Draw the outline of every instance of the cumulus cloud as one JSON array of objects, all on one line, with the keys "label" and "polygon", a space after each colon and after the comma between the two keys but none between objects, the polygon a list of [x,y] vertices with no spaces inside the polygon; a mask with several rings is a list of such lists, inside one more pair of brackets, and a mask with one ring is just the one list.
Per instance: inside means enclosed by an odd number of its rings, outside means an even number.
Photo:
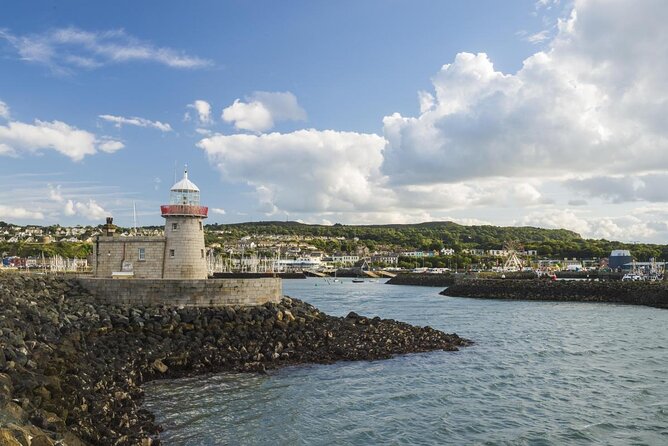
[{"label": "cumulus cloud", "polygon": [[68,216],[73,216],[75,215],[80,216],[89,220],[101,220],[112,214],[107,211],[94,200],[90,199],[86,202],[75,201],[70,199],[64,204],[63,213]]},{"label": "cumulus cloud", "polygon": [[116,127],[120,128],[123,125],[129,125],[141,127],[155,128],[163,132],[168,132],[172,131],[170,124],[157,121],[152,121],[144,118],[138,117],[126,117],[104,114],[98,117],[106,121],[114,123]]},{"label": "cumulus cloud", "polygon": [[[187,107],[195,110],[199,121],[200,125],[207,125],[212,122],[211,113],[211,105],[207,101],[201,100],[196,100],[192,103],[187,105]],[[190,119],[189,113],[186,113],[186,120]]]},{"label": "cumulus cloud", "polygon": [[90,198],[85,201],[80,201],[72,199],[67,199],[63,196],[62,187],[61,185],[52,186],[54,185],[48,183],[49,199],[52,201],[62,207],[62,213],[66,216],[80,216],[89,220],[100,220],[112,214],[108,212],[99,204],[95,200]]},{"label": "cumulus cloud", "polygon": [[[486,54],[460,53],[433,77],[433,105],[421,100],[421,115],[407,118],[397,113],[384,118],[384,134],[388,141],[383,170],[395,184],[431,183],[466,180],[501,175],[510,176],[552,176],[574,172],[637,172],[652,168],[668,168],[668,159],[665,155],[668,139],[663,121],[668,111],[668,88],[659,75],[668,67],[668,59],[658,43],[668,39],[668,29],[663,25],[668,18],[668,5],[660,1],[649,1],[635,6],[621,1],[607,2],[591,0],[576,2],[572,15],[560,24],[558,33],[545,52],[538,52],[525,60],[521,69],[516,74],[506,74],[496,70]],[[605,33],[610,29],[617,29],[616,33]]]},{"label": "cumulus cloud", "polygon": [[210,161],[221,173],[226,180],[246,183],[254,187],[258,199],[266,213],[272,213],[279,209],[291,212],[298,211],[352,210],[373,205],[374,201],[382,202],[382,196],[374,194],[382,160],[383,138],[372,134],[361,134],[352,132],[320,131],[309,129],[285,134],[277,133],[258,135],[239,134],[235,135],[216,135],[201,140],[198,144],[206,153]]},{"label": "cumulus cloud", "polygon": [[246,103],[237,98],[233,104],[223,110],[222,119],[226,122],[231,123],[238,129],[256,132],[262,132],[273,128],[275,122],[292,120],[293,121],[306,120],[306,113],[298,103],[296,97],[290,92],[269,92],[257,91],[245,98]]},{"label": "cumulus cloud", "polygon": [[629,241],[633,240],[644,241],[655,239],[657,233],[666,231],[666,226],[659,221],[647,221],[632,215],[617,217],[587,217],[579,215],[568,209],[553,209],[529,214],[515,223],[524,226],[534,226],[558,229],[563,228],[572,230],[587,238]]},{"label": "cumulus cloud", "polygon": [[33,211],[20,207],[0,205],[0,219],[35,219],[40,220],[44,219],[44,213],[37,211]]},{"label": "cumulus cloud", "polygon": [[8,119],[10,118],[10,114],[9,107],[6,103],[0,100],[0,118]]},{"label": "cumulus cloud", "polygon": [[461,182],[449,184],[411,185],[396,186],[385,193],[396,197],[396,205],[410,209],[427,209],[440,210],[494,206],[499,207],[525,207],[550,203],[550,199],[542,194],[535,185],[529,182],[518,182],[509,184],[508,179],[502,178],[493,178],[473,183]]},{"label": "cumulus cloud", "polygon": [[141,61],[158,63],[173,68],[195,69],[212,65],[211,61],[189,55],[171,48],[159,47],[131,36],[121,29],[95,32],[87,31],[74,27],[51,30],[40,34],[16,35],[5,29],[0,29],[0,38],[8,42],[23,60],[48,66],[56,74],[69,74],[80,69],[90,70],[113,64]]},{"label": "cumulus cloud", "polygon": [[224,209],[220,208],[211,208],[212,213],[220,215],[225,215],[226,213],[226,211]]},{"label": "cumulus cloud", "polygon": [[620,203],[632,201],[663,202],[668,202],[668,173],[654,173],[642,175],[610,176],[600,176],[568,180],[564,183],[572,189],[586,194],[592,197],[598,197],[606,199],[614,203]]},{"label": "cumulus cloud", "polygon": [[261,132],[271,128],[275,125],[270,112],[261,102],[254,102],[246,103],[242,102],[237,98],[233,104],[223,110],[222,119],[229,123],[233,123],[237,129]]},{"label": "cumulus cloud", "polygon": [[48,149],[54,150],[70,158],[75,161],[79,161],[86,156],[96,153],[98,149],[109,152],[117,150],[123,147],[122,143],[106,138],[100,139],[90,132],[76,128],[60,121],[49,122],[36,120],[34,124],[13,121],[4,126],[0,125],[0,155],[16,155],[22,151],[33,152]]}]

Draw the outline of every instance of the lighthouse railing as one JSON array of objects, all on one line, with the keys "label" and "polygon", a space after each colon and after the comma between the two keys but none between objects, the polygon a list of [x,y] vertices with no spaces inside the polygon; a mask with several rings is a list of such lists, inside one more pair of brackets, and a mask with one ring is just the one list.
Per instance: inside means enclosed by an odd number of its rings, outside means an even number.
[{"label": "lighthouse railing", "polygon": [[204,206],[191,205],[173,204],[168,205],[161,205],[161,212],[162,216],[177,216],[181,215],[186,216],[194,216],[206,218],[208,215],[208,207]]}]

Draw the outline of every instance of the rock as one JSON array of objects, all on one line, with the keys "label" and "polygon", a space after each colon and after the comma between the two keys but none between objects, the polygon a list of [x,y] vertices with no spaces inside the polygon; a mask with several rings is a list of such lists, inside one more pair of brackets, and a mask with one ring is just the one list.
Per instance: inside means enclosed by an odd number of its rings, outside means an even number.
[{"label": "rock", "polygon": [[6,419],[19,423],[27,419],[27,415],[23,408],[19,405],[12,401],[8,402],[2,407],[1,412]]},{"label": "rock", "polygon": [[22,446],[20,442],[19,442],[11,431],[7,429],[0,429],[0,446]]},{"label": "rock", "polygon": [[55,443],[52,439],[47,436],[43,434],[32,438],[31,443],[30,441],[30,446],[51,446],[55,445]]},{"label": "rock", "polygon": [[44,429],[52,431],[56,431],[60,432],[65,430],[65,424],[63,420],[54,413],[42,409],[38,409],[34,411],[31,417],[31,421],[37,426]]},{"label": "rock", "polygon": [[82,440],[73,433],[68,431],[63,436],[62,441],[65,446],[87,446]]},{"label": "rock", "polygon": [[161,359],[156,359],[153,363],[152,365],[153,369],[163,374],[167,372],[168,368],[168,366],[163,363]]}]

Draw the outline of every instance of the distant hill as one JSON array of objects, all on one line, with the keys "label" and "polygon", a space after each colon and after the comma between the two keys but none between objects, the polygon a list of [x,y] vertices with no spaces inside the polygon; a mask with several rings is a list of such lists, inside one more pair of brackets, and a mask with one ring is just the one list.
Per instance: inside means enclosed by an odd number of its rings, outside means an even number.
[{"label": "distant hill", "polygon": [[[612,249],[628,249],[639,261],[646,261],[653,257],[658,260],[668,260],[668,245],[654,244],[633,244],[604,240],[584,239],[573,231],[562,229],[546,229],[534,227],[508,227],[488,225],[467,226],[448,221],[428,222],[412,224],[356,225],[314,225],[291,221],[263,221],[229,224],[213,224],[205,226],[207,243],[222,242],[235,242],[241,237],[249,235],[286,235],[312,237],[329,237],[329,240],[316,240],[313,244],[326,251],[353,251],[361,244],[373,251],[379,248],[399,250],[437,250],[443,248],[452,248],[459,253],[465,248],[500,249],[509,241],[515,241],[527,250],[537,250],[539,256],[559,259],[576,257],[581,258],[607,257]],[[0,252],[14,253],[19,251],[16,243],[2,242],[0,236]],[[44,248],[35,243],[21,248],[23,252],[41,252]],[[0,229],[14,225],[0,221]],[[47,233],[60,226],[45,227]],[[162,226],[150,226],[145,229],[160,229]]]}]

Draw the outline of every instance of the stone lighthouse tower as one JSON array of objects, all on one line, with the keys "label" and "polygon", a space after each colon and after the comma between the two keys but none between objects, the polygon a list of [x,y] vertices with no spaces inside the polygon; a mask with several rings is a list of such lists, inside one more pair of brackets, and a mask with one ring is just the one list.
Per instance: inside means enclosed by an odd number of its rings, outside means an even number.
[{"label": "stone lighthouse tower", "polygon": [[161,206],[161,214],[166,219],[165,226],[165,247],[163,279],[206,279],[208,275],[205,252],[203,220],[208,214],[208,207],[200,206],[200,189],[188,179],[188,172],[186,167],[183,179],[172,186],[170,193],[170,204]]}]

